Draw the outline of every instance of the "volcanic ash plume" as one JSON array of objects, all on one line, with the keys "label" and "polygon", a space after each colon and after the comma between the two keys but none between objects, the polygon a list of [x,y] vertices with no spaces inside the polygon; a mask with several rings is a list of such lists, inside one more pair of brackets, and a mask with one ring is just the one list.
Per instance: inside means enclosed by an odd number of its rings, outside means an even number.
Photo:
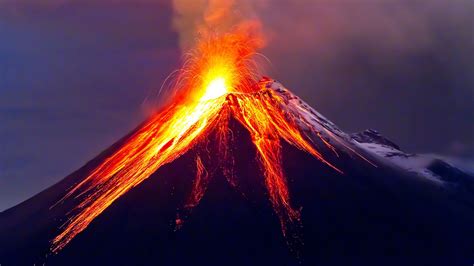
[{"label": "volcanic ash plume", "polygon": [[184,52],[194,45],[196,40],[199,35],[206,34],[210,32],[219,33],[223,33],[231,31],[234,27],[248,27],[252,30],[258,29],[261,25],[255,11],[257,7],[265,6],[265,1],[238,0],[173,0],[174,13],[173,24],[179,35],[180,45]]}]

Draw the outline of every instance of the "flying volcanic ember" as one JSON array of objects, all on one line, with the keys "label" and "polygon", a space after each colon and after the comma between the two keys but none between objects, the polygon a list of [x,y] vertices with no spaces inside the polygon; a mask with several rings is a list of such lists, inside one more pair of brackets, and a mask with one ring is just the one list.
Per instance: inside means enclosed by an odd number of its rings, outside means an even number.
[{"label": "flying volcanic ember", "polygon": [[[59,203],[72,197],[80,200],[57,236],[52,241],[51,252],[58,252],[63,248],[78,234],[87,228],[89,224],[117,199],[142,182],[164,165],[173,161],[195,146],[199,141],[209,135],[211,129],[218,133],[221,158],[226,158],[228,142],[231,131],[228,125],[229,120],[233,118],[249,131],[257,151],[268,194],[273,207],[279,218],[283,234],[287,235],[289,226],[300,223],[300,212],[291,205],[289,191],[281,160],[281,140],[307,152],[334,170],[343,173],[338,168],[326,160],[296,122],[310,124],[304,118],[285,111],[283,98],[273,90],[267,88],[265,81],[258,82],[257,66],[252,59],[261,44],[261,40],[239,30],[224,35],[211,35],[204,37],[190,55],[180,72],[174,87],[177,93],[162,109],[125,140],[119,149],[103,161],[79,183],[72,187]],[[195,159],[197,169],[192,191],[186,207],[191,208],[197,205],[203,196],[210,177],[200,157]],[[222,162],[224,175],[231,175],[232,170]],[[335,151],[330,143],[321,138],[328,149]]]}]

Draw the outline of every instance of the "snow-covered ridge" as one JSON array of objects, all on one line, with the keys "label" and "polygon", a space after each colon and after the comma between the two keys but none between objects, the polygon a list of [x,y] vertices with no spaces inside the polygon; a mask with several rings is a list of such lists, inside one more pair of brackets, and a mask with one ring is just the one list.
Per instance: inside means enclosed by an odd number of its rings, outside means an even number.
[{"label": "snow-covered ridge", "polygon": [[[405,170],[426,179],[441,185],[448,185],[461,186],[474,193],[474,163],[455,158],[431,154],[412,154],[404,152],[398,145],[381,135],[378,131],[370,129],[358,133],[348,134],[339,129],[334,123],[329,120],[287,89],[281,84],[276,81],[265,78],[262,82],[266,88],[275,91],[285,100],[287,108],[298,113],[306,122],[310,123],[311,129],[315,131],[327,140],[336,139],[336,143],[330,143],[337,146],[342,144],[346,149],[348,144],[353,147],[357,147],[375,156],[386,163]],[[303,128],[308,126],[306,123]]]},{"label": "snow-covered ridge", "polygon": [[347,139],[348,135],[341,130],[332,122],[315,110],[309,105],[302,100],[297,96],[283,86],[283,85],[276,81],[268,81],[265,85],[266,88],[271,89],[279,93],[287,102],[287,107],[295,110],[303,116],[308,121],[312,121],[315,125],[323,127],[340,137]]},{"label": "snow-covered ridge", "polygon": [[359,152],[361,150],[356,148],[349,135],[338,128],[334,123],[329,120],[287,89],[282,84],[270,79],[261,81],[264,89],[269,90],[278,95],[278,98],[283,101],[281,108],[286,112],[291,113],[290,117],[308,137],[312,140],[313,144],[323,149],[327,149],[338,157],[341,152],[355,158],[357,157],[365,161],[376,168],[376,164]]},{"label": "snow-covered ridge", "polygon": [[354,143],[366,151],[376,155],[385,160],[401,168],[441,185],[450,186],[454,186],[472,193],[474,193],[474,177],[473,172],[469,171],[468,168],[461,164],[462,160],[434,154],[412,154],[403,152],[398,146],[374,130],[367,130],[362,132],[351,134]]}]

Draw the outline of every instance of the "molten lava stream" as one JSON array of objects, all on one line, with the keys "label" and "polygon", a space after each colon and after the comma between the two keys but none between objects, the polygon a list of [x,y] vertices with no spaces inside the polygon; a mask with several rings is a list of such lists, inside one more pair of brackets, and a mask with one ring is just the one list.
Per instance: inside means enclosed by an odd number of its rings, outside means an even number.
[{"label": "molten lava stream", "polygon": [[68,193],[66,197],[74,195],[81,190],[77,197],[84,195],[85,199],[77,206],[78,214],[72,217],[61,234],[56,237],[53,241],[54,246],[53,251],[57,251],[63,247],[76,235],[87,227],[91,221],[101,213],[119,197],[130,189],[139,184],[163,165],[176,159],[188,150],[201,138],[205,137],[217,118],[217,114],[225,99],[221,98],[199,102],[193,106],[177,106],[157,116],[149,122],[126,142],[116,153],[109,157]]}]

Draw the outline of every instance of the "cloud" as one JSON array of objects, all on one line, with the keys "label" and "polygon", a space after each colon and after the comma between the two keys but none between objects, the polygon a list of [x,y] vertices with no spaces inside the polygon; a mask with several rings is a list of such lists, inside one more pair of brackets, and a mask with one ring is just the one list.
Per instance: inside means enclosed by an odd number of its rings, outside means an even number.
[{"label": "cloud", "polygon": [[267,9],[257,11],[268,38],[267,46],[263,52],[272,62],[270,73],[285,84],[344,129],[351,132],[375,127],[409,151],[431,151],[448,152],[451,140],[456,140],[463,143],[472,143],[474,129],[469,121],[474,120],[474,52],[474,40],[472,33],[474,2],[467,0],[444,1],[374,0],[290,1],[275,0]]}]

